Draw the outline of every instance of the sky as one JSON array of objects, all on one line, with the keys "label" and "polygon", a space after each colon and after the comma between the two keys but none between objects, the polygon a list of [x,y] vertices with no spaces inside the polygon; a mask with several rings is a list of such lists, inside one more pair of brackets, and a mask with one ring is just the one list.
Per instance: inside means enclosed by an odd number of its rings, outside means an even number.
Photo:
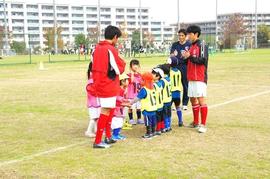
[{"label": "sky", "polygon": [[[180,0],[180,22],[195,22],[211,20],[215,20],[216,10],[216,0]],[[177,0],[141,0],[142,7],[150,7],[150,16],[155,20],[163,20],[168,24],[177,22]],[[242,12],[255,13],[255,0],[218,0],[218,14],[230,13],[237,12]],[[112,6],[126,6],[139,7],[139,0],[100,0],[101,5]],[[55,0],[57,4],[72,4],[93,5],[97,4],[98,0]],[[266,13],[266,12],[270,13],[270,0],[257,0],[258,9],[258,13]],[[27,2],[36,3],[38,0],[8,0],[6,1],[19,2]],[[40,0],[37,2],[44,3],[52,3],[54,0]]]}]

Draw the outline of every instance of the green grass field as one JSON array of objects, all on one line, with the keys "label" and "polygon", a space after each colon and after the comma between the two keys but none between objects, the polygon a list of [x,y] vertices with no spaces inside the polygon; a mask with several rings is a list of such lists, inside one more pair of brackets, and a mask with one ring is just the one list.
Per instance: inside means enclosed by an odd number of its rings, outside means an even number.
[{"label": "green grass field", "polygon": [[[175,113],[173,117],[173,131],[148,141],[139,138],[144,132],[144,126],[135,126],[133,130],[122,132],[128,137],[126,141],[117,142],[110,150],[92,150],[92,140],[83,136],[88,124],[88,115],[86,107],[86,97],[85,90],[87,62],[45,63],[46,70],[38,71],[38,64],[26,65],[14,65],[0,66],[0,155],[0,178],[231,178],[270,178],[270,112],[268,108],[270,104],[270,49],[249,51],[239,54],[233,53],[217,54],[210,56],[209,67],[208,101],[209,108],[208,127],[208,133],[201,135],[193,129],[177,127]],[[141,58],[142,71],[149,70],[157,64],[164,62],[167,58],[161,57],[154,58]],[[192,121],[191,109],[184,113],[184,120],[186,124]]]}]

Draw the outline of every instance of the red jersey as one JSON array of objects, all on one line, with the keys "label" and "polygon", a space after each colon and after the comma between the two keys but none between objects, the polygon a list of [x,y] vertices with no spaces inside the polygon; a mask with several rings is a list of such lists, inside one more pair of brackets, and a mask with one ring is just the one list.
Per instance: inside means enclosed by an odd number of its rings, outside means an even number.
[{"label": "red jersey", "polygon": [[111,44],[107,41],[102,41],[97,44],[97,45],[92,55],[93,57],[92,62],[93,64],[92,69],[93,81],[93,85],[91,85],[91,90],[90,90],[92,95],[95,96],[103,98],[114,97],[118,95],[120,90],[120,86],[119,75],[123,73],[125,69],[125,64],[124,60],[119,57],[117,49]]},{"label": "red jersey", "polygon": [[190,56],[187,60],[187,77],[188,81],[199,81],[207,83],[207,76],[208,58],[208,49],[206,45],[199,40],[195,41],[197,42],[192,43],[192,44],[189,50],[190,54]]}]

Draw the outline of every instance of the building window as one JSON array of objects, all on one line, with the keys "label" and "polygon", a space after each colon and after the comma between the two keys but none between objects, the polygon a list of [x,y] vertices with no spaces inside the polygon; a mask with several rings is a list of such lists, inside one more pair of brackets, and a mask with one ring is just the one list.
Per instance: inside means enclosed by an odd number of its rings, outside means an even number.
[{"label": "building window", "polygon": [[130,13],[135,13],[135,9],[127,9],[127,12]]},{"label": "building window", "polygon": [[87,25],[97,25],[97,21],[87,21]]},{"label": "building window", "polygon": [[97,15],[95,14],[87,14],[87,18],[97,18]]},{"label": "building window", "polygon": [[74,7],[73,5],[72,10],[78,11],[83,10],[83,7],[75,6]]},{"label": "building window", "polygon": [[83,21],[72,21],[72,24],[76,24],[80,25],[83,24]]},{"label": "building window", "polygon": [[103,21],[102,20],[101,25],[110,25],[111,23],[111,21]]},{"label": "building window", "polygon": [[12,16],[23,16],[23,12],[12,12],[12,14],[11,12]]},{"label": "building window", "polygon": [[109,15],[101,15],[101,19],[102,18],[110,19],[112,17]]},{"label": "building window", "polygon": [[42,16],[45,17],[53,17],[53,13],[42,13]]},{"label": "building window", "polygon": [[95,7],[87,7],[87,9],[86,7],[87,11],[93,11],[93,12],[97,11],[97,8]]},{"label": "building window", "polygon": [[116,15],[116,19],[124,19],[124,15]]},{"label": "building window", "polygon": [[57,6],[56,9],[61,11],[62,10],[68,10],[68,6]]},{"label": "building window", "polygon": [[38,5],[27,5],[27,9],[38,9]]},{"label": "building window", "polygon": [[29,20],[26,22],[31,23],[37,23],[38,25],[39,21],[40,20]]},{"label": "building window", "polygon": [[116,9],[116,12],[120,13],[124,13],[124,9],[122,8],[120,9]]},{"label": "building window", "polygon": [[23,4],[11,4],[11,8],[15,8],[22,9],[23,8]]},{"label": "building window", "polygon": [[127,18],[130,19],[135,19],[137,17],[134,15],[128,15]]},{"label": "building window", "polygon": [[84,14],[72,14],[72,17],[79,17],[79,18],[84,16],[82,15]]},{"label": "building window", "polygon": [[53,10],[53,6],[46,5],[42,5],[42,10]]},{"label": "building window", "polygon": [[109,8],[101,8],[100,11],[103,12],[111,12],[111,9]]},{"label": "building window", "polygon": [[38,17],[38,13],[32,12],[27,12],[27,16],[34,16]]},{"label": "building window", "polygon": [[68,15],[69,14],[63,13],[57,13],[57,17],[60,17],[65,18],[66,17],[67,19]]}]

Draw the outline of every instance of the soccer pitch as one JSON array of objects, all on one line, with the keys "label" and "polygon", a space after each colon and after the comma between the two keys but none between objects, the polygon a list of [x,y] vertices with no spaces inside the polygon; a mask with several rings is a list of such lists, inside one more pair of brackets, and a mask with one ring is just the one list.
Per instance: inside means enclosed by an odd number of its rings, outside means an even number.
[{"label": "soccer pitch", "polygon": [[[138,125],[131,130],[122,132],[127,136],[127,140],[118,142],[111,148],[106,150],[99,150],[91,148],[93,139],[85,138],[84,133],[88,124],[88,114],[86,106],[86,93],[85,93],[87,62],[45,63],[45,70],[40,71],[37,64],[0,66],[0,144],[0,178],[270,178],[270,112],[268,108],[270,104],[270,49],[263,50],[252,50],[242,53],[220,53],[209,57],[209,70],[208,97],[207,102],[209,106],[208,131],[204,134],[199,134],[193,129],[177,127],[176,114],[173,115],[173,131],[147,141],[143,140],[139,137],[144,133],[144,126]],[[166,61],[166,57],[140,58],[142,71],[149,70],[158,64]],[[189,105],[189,110],[184,112],[184,121],[187,125],[192,119],[191,109]]]}]

